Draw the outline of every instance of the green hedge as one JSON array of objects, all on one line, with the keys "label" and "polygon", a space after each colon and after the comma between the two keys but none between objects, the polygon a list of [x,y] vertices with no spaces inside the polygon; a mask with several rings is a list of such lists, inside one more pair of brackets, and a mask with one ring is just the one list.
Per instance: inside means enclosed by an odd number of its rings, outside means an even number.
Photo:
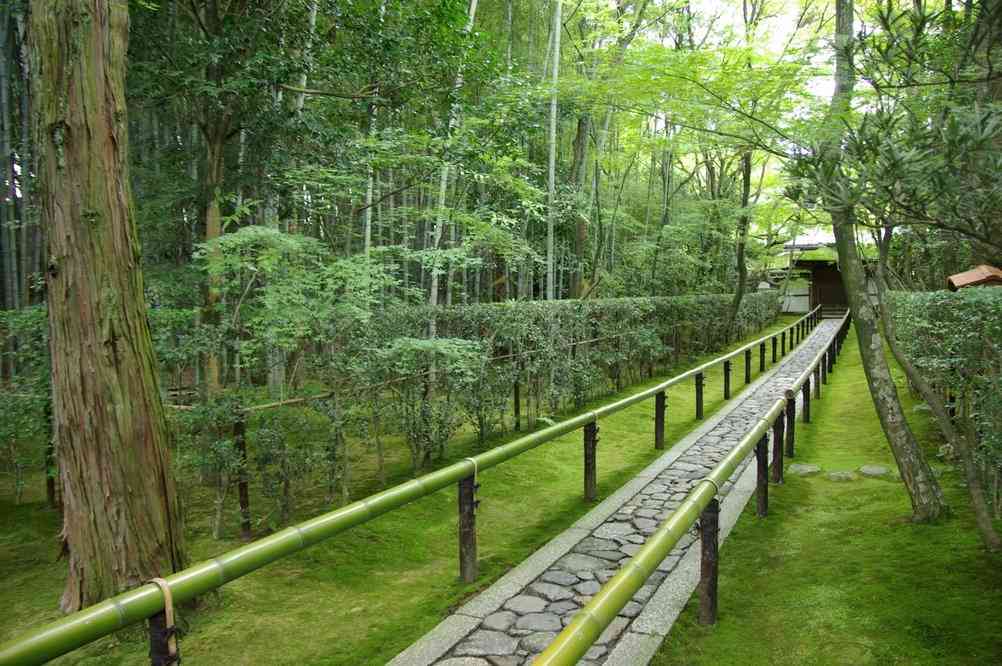
[{"label": "green hedge", "polygon": [[954,292],[944,291],[911,293],[897,292],[890,296],[899,344],[921,373],[934,385],[948,391],[955,400],[962,416],[969,416],[977,430],[980,446],[979,455],[1002,465],[1002,288],[969,288]]}]

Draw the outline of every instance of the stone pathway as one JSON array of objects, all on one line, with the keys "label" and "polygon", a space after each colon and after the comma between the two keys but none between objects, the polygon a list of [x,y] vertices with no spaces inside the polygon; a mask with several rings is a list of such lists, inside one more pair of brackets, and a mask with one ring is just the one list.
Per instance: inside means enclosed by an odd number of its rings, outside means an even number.
[{"label": "stone pathway", "polygon": [[[390,663],[396,666],[524,666],[546,647],[571,618],[640,547],[661,522],[683,501],[690,489],[718,463],[805,368],[811,359],[837,333],[838,320],[824,320],[812,334],[769,373],[762,377],[699,430],[663,456],[652,467],[661,469],[646,479],[629,494],[617,493],[514,571],[460,609],[429,634]],[[664,616],[664,602],[649,603],[654,596],[660,598],[685,585],[673,579],[692,579],[692,572],[675,571],[698,536],[695,527],[681,541],[598,640],[581,664],[641,663],[623,641],[628,636],[657,639],[646,644],[657,646],[678,613],[668,619],[663,631],[644,631],[647,616]],[[729,510],[734,521],[752,491],[747,489],[732,501],[726,499],[754,455],[749,457],[720,490],[724,511]],[[557,557],[544,557],[544,551],[558,553]],[[684,594],[681,605],[691,592],[691,586]]]}]

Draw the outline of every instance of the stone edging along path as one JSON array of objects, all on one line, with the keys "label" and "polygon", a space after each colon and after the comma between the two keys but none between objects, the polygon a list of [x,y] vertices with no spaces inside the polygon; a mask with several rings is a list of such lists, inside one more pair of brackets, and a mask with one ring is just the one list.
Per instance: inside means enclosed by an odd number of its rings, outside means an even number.
[{"label": "stone edging along path", "polygon": [[[390,662],[391,666],[520,666],[530,664],[596,591],[635,553],[659,524],[678,506],[696,482],[705,476],[740,440],[762,414],[788,388],[838,330],[839,320],[823,320],[803,343],[719,411],[574,524],[459,609]],[[689,548],[698,539],[695,526],[680,542],[596,642],[581,664],[629,665],[646,664],[655,653],[699,581],[699,548]],[[755,488],[755,470],[750,456],[721,489],[720,540],[724,541]]]}]

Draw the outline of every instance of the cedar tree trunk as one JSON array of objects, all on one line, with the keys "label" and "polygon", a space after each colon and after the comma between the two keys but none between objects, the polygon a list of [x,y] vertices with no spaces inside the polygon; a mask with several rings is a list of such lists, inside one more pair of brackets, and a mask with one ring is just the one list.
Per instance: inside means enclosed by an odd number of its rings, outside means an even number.
[{"label": "cedar tree trunk", "polygon": [[49,242],[48,289],[54,432],[58,453],[64,505],[63,539],[69,558],[69,575],[60,606],[67,612],[84,607],[155,576],[179,570],[185,563],[185,550],[168,450],[168,431],[159,391],[145,304],[128,169],[128,141],[124,86],[129,17],[124,0],[48,0],[32,4],[30,33],[34,87],[36,145],[39,152],[39,200]]}]

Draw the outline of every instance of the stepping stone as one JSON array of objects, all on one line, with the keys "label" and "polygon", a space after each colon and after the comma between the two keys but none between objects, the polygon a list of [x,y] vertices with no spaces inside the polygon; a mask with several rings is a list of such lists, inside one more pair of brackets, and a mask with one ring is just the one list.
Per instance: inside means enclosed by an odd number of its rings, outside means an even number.
[{"label": "stepping stone", "polygon": [[478,630],[457,646],[454,655],[461,656],[509,655],[514,653],[518,646],[518,640],[502,632],[483,630]]},{"label": "stepping stone", "polygon": [[880,465],[867,464],[860,467],[858,471],[861,475],[872,478],[882,477],[888,475],[890,471],[887,467]]},{"label": "stepping stone", "polygon": [[526,595],[522,594],[510,599],[504,604],[505,608],[520,614],[525,614],[539,612],[543,611],[547,604],[547,601],[538,597]]},{"label": "stepping stone", "polygon": [[487,661],[493,666],[522,666],[523,662],[523,656],[488,656]]},{"label": "stepping stone", "polygon": [[557,632],[536,632],[521,639],[521,647],[525,650],[532,654],[537,654],[542,652],[553,640],[557,636]]},{"label": "stepping stone", "polygon": [[551,602],[566,600],[573,596],[573,593],[566,588],[550,583],[542,582],[538,582],[533,584],[529,587],[529,591]]},{"label": "stepping stone", "polygon": [[634,527],[629,523],[625,522],[610,522],[604,524],[594,531],[594,536],[599,538],[606,539],[625,536],[636,531]]},{"label": "stepping stone", "polygon": [[546,612],[562,615],[575,612],[579,609],[579,605],[573,601],[569,600],[557,602],[552,603],[546,608]]},{"label": "stepping stone", "polygon": [[618,548],[618,542],[611,540],[592,537],[586,537],[579,542],[573,549],[578,552],[590,553],[594,551],[611,550]]},{"label": "stepping stone", "polygon": [[573,588],[581,595],[594,595],[601,589],[601,585],[596,581],[595,580],[583,582]]},{"label": "stepping stone", "polygon": [[619,615],[624,617],[631,618],[636,617],[644,607],[640,604],[631,600],[620,610]]},{"label": "stepping stone", "polygon": [[557,631],[561,629],[560,616],[550,613],[533,613],[521,617],[517,620],[516,627],[519,629],[529,630],[534,632]]},{"label": "stepping stone", "polygon": [[461,657],[457,658],[451,658],[441,662],[438,662],[437,666],[491,666],[492,662],[486,661],[484,659],[469,657]]},{"label": "stepping stone", "polygon": [[506,631],[515,623],[517,616],[512,611],[498,611],[485,618],[482,625],[484,629],[496,631]]},{"label": "stepping stone", "polygon": [[556,570],[551,570],[544,573],[540,578],[542,581],[558,585],[567,586],[573,585],[580,581],[579,580],[578,576],[568,572]]},{"label": "stepping stone", "polygon": [[617,616],[607,627],[595,642],[596,645],[604,645],[617,640],[629,624],[629,619]]},{"label": "stepping stone", "polygon": [[813,464],[793,463],[788,466],[786,471],[791,474],[798,476],[807,476],[821,472],[821,467]]},{"label": "stepping stone", "polygon": [[567,571],[574,572],[580,577],[580,570],[594,571],[606,568],[608,565],[606,561],[592,556],[579,553],[571,553],[561,558],[557,563],[556,566]]},{"label": "stepping stone", "polygon": [[835,471],[827,474],[827,478],[831,481],[838,482],[843,482],[854,481],[857,477],[853,472],[847,471]]}]

